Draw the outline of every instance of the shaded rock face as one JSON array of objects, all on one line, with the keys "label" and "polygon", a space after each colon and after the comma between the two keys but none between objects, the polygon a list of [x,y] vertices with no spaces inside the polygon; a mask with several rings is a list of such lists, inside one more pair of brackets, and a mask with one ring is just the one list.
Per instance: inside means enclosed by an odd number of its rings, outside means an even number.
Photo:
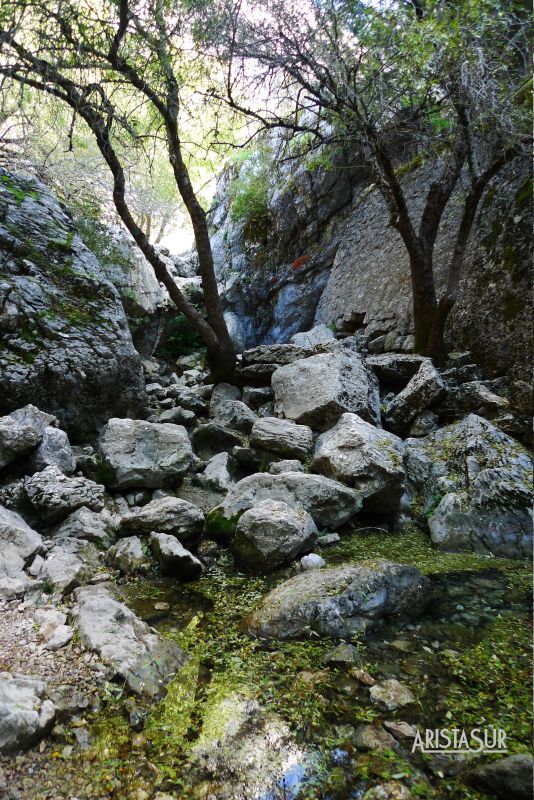
[{"label": "shaded rock face", "polygon": [[[531,316],[529,263],[531,247],[527,220],[531,213],[530,192],[526,183],[529,173],[523,164],[517,162],[499,173],[481,204],[466,254],[458,301],[448,324],[447,337],[452,350],[472,350],[477,362],[490,374],[506,374],[529,381],[531,358],[531,340],[528,320]],[[316,322],[332,323],[348,314],[358,314],[371,338],[390,333],[403,337],[413,333],[412,309],[408,257],[398,232],[389,225],[385,202],[377,190],[359,193],[356,188],[353,209],[346,223],[341,242],[315,317]],[[435,261],[438,286],[443,286],[461,209],[452,197],[442,220],[436,244]],[[440,165],[429,164],[407,175],[403,180],[413,219],[419,219],[428,187]],[[387,264],[387,280],[384,270]]]},{"label": "shaded rock face", "polygon": [[185,474],[191,465],[192,451],[188,435],[184,427],[179,425],[150,423],[142,420],[122,419],[110,419],[99,440],[99,449],[102,461],[102,474],[107,488],[121,489],[135,487],[157,488],[169,485],[178,480]]},{"label": "shaded rock face", "polygon": [[152,551],[159,563],[162,574],[169,575],[186,580],[193,580],[201,576],[204,570],[202,563],[180,543],[176,537],[168,534],[153,532],[150,536],[149,543]]},{"label": "shaded rock face", "polygon": [[77,603],[73,610],[73,616],[80,634],[80,641],[83,647],[97,653],[105,664],[109,666],[115,675],[125,681],[131,691],[140,695],[155,696],[159,694],[170,678],[187,660],[187,656],[177,644],[156,634],[130,610],[123,604],[114,599],[106,588],[93,586],[77,589],[75,595]]},{"label": "shaded rock face", "polygon": [[292,507],[300,507],[309,513],[318,527],[335,528],[345,524],[361,507],[361,498],[355,491],[338,482],[322,476],[295,472],[288,472],[276,475],[259,473],[247,477],[238,482],[228,494],[224,502],[210,512],[206,520],[206,532],[215,538],[224,540],[232,537],[239,519],[242,514],[263,500],[274,500],[286,503]]},{"label": "shaded rock face", "polygon": [[272,386],[275,396],[275,409],[278,414],[299,423],[307,425],[317,430],[326,430],[336,422],[343,412],[354,412],[375,425],[380,425],[378,383],[374,374],[368,370],[362,357],[355,351],[349,348],[338,347],[332,352],[318,354],[279,368],[272,376]]},{"label": "shaded rock face", "polygon": [[356,489],[364,498],[364,509],[384,513],[397,511],[404,488],[403,441],[394,435],[370,425],[355,414],[343,414],[335,427],[320,436],[317,441],[312,462],[312,470],[344,482]]},{"label": "shaded rock face", "polygon": [[383,561],[368,565],[358,564],[311,571],[300,574],[279,585],[262,599],[248,621],[248,632],[261,638],[294,639],[309,635],[310,630],[320,635],[336,638],[349,638],[356,633],[376,626],[382,618],[391,616],[416,615],[424,610],[431,596],[431,583],[417,569],[411,566]]},{"label": "shaded rock face", "polygon": [[431,537],[434,544],[445,550],[467,550],[514,558],[532,555],[532,461],[526,450],[513,439],[482,418],[470,413],[463,421],[438,430],[425,440],[407,440],[405,463],[412,504],[427,514]]},{"label": "shaded rock face", "polygon": [[502,758],[493,762],[476,767],[466,773],[464,778],[465,782],[474,788],[506,800],[531,800],[533,789],[533,773],[534,763],[531,755],[525,754],[518,754]]},{"label": "shaded rock face", "polygon": [[107,419],[112,415],[137,413],[145,403],[144,383],[139,356],[135,351],[117,290],[105,275],[94,255],[87,249],[76,232],[72,220],[53,195],[38,181],[19,178],[0,169],[0,407],[7,412],[30,401],[43,410],[53,413],[74,439],[90,438]]},{"label": "shaded rock face", "polygon": [[232,545],[234,556],[240,567],[253,572],[271,571],[294,559],[298,554],[311,550],[316,542],[318,533],[314,521],[304,509],[292,508],[285,503],[271,500],[264,500],[245,512],[239,519]]}]

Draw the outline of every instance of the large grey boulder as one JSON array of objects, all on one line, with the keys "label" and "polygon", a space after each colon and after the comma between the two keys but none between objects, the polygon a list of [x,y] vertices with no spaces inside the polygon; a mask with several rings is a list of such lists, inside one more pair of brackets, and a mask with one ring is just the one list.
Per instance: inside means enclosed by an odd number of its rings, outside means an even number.
[{"label": "large grey boulder", "polygon": [[105,274],[98,260],[87,248],[78,234],[68,213],[50,191],[41,182],[1,170],[0,201],[2,216],[0,223],[0,391],[3,409],[10,410],[31,402],[58,417],[63,427],[79,439],[92,437],[110,416],[137,414],[145,403],[144,381],[139,356],[134,347],[119,293]]},{"label": "large grey boulder", "polygon": [[335,340],[335,336],[332,330],[325,323],[313,327],[310,331],[296,333],[290,338],[290,343],[308,349],[312,349],[318,345],[326,343]]},{"label": "large grey boulder", "polygon": [[185,580],[194,580],[200,577],[204,570],[202,562],[186,549],[175,536],[156,532],[151,532],[149,539],[149,544],[152,551],[159,564],[162,574],[169,575]]},{"label": "large grey boulder", "polygon": [[83,506],[73,512],[59,525],[54,529],[53,534],[55,538],[65,538],[82,539],[103,546],[109,546],[112,537],[116,531],[118,524],[118,520],[107,509],[97,512]]},{"label": "large grey boulder", "polygon": [[152,697],[158,695],[173,675],[187,660],[187,656],[176,643],[155,633],[126,606],[115,599],[105,587],[99,586],[79,587],[75,593],[76,604],[72,613],[80,635],[80,642],[84,648],[97,653],[105,664],[109,666],[113,675],[126,683],[130,690],[137,694]]},{"label": "large grey boulder", "polygon": [[423,363],[431,360],[427,357],[414,354],[396,353],[383,353],[385,354],[371,355],[367,357],[366,362],[375,372],[381,384],[393,386],[399,386],[404,387],[417,372]]},{"label": "large grey boulder", "polygon": [[289,472],[276,475],[258,472],[239,481],[228,494],[224,502],[209,512],[206,521],[206,532],[216,539],[231,539],[241,514],[264,500],[274,500],[286,503],[292,507],[301,508],[309,513],[318,527],[335,529],[345,523],[361,509],[361,498],[355,491],[338,482],[322,476],[296,472]]},{"label": "large grey boulder", "polygon": [[438,430],[426,440],[407,440],[405,462],[412,505],[427,516],[432,542],[443,550],[470,550],[512,558],[529,557],[532,552],[532,462],[527,450],[484,418],[469,414],[463,421]]},{"label": "large grey boulder", "polygon": [[251,446],[268,451],[287,458],[294,458],[302,460],[306,460],[311,450],[313,442],[312,429],[305,425],[298,425],[288,420],[279,419],[274,417],[266,417],[257,420],[252,428],[250,439]]},{"label": "large grey boulder", "polygon": [[512,755],[484,764],[475,767],[462,775],[462,779],[473,788],[504,800],[531,800],[533,793],[533,776],[534,762],[531,755],[526,753]]},{"label": "large grey boulder", "polygon": [[119,570],[122,574],[129,575],[147,571],[149,563],[141,541],[137,536],[123,538],[113,546],[109,548],[105,556],[105,561],[108,566]]},{"label": "large grey boulder", "polygon": [[302,509],[294,508],[283,502],[268,499],[262,501],[246,511],[239,519],[232,545],[234,556],[239,567],[251,572],[269,572],[293,560],[300,554],[312,550],[317,540],[318,533],[315,523],[309,514]]},{"label": "large grey boulder", "polygon": [[99,450],[102,461],[102,478],[107,488],[122,489],[135,487],[158,488],[174,484],[188,471],[192,460],[192,449],[186,429],[181,425],[151,423],[142,420],[122,419],[110,419],[99,440]]},{"label": "large grey boulder", "polygon": [[0,418],[0,468],[4,467],[19,456],[27,454],[42,442],[45,429],[53,423],[57,423],[56,417],[46,414],[30,404],[24,407],[16,410],[10,414]]},{"label": "large grey boulder", "polygon": [[200,540],[204,525],[204,515],[198,507],[187,501],[173,496],[154,499],[144,506],[122,517],[121,522],[121,533],[125,532],[146,535],[155,530],[175,536],[188,543],[195,544]]},{"label": "large grey boulder", "polygon": [[59,428],[48,426],[43,430],[42,440],[39,445],[30,457],[30,465],[34,470],[39,471],[49,466],[55,466],[59,469],[66,475],[70,475],[75,471],[76,465],[76,461],[66,433]]},{"label": "large grey boulder", "polygon": [[44,682],[32,676],[2,672],[0,676],[0,753],[4,754],[18,752],[26,749],[43,737],[51,729],[56,713],[56,708],[52,702],[46,698]]},{"label": "large grey boulder", "polygon": [[57,598],[69,594],[77,587],[88,583],[93,577],[99,566],[98,550],[90,543],[74,539],[66,539],[55,545],[48,552],[39,572],[38,580],[44,592]]},{"label": "large grey boulder", "polygon": [[354,414],[347,413],[342,415],[336,426],[319,437],[316,444],[311,469],[346,483],[356,489],[364,499],[363,504],[364,509],[381,513],[387,513],[397,511],[403,493],[405,473],[403,465],[404,443],[393,434],[375,427]]},{"label": "large grey boulder", "polygon": [[210,417],[220,424],[245,433],[249,433],[258,416],[241,400],[241,389],[230,384],[222,383],[217,385],[213,391],[210,403]]},{"label": "large grey boulder", "polygon": [[414,615],[422,612],[431,596],[431,583],[415,567],[383,561],[362,563],[305,572],[291,578],[278,586],[263,598],[248,620],[247,626],[249,633],[262,638],[293,639],[314,633],[335,638],[350,638],[355,634],[375,627],[383,617]]},{"label": "large grey boulder", "polygon": [[380,422],[378,383],[375,375],[367,367],[362,357],[355,351],[348,348],[338,348],[332,352],[315,355],[279,368],[272,376],[272,386],[275,396],[275,413],[318,430],[325,430],[332,426],[344,412],[353,412],[370,422],[379,426]]},{"label": "large grey boulder", "polygon": [[52,523],[63,519],[71,512],[84,505],[93,511],[99,511],[103,509],[104,487],[84,477],[71,477],[64,475],[57,466],[50,466],[24,480],[24,492],[33,509],[46,521]]},{"label": "large grey boulder", "polygon": [[12,600],[23,595],[28,586],[28,579],[25,573],[24,569],[41,549],[43,544],[41,536],[31,528],[27,524],[19,515],[12,511],[0,506],[0,598],[7,601]]},{"label": "large grey boulder", "polygon": [[446,392],[446,383],[430,361],[424,361],[417,372],[410,380],[403,390],[387,405],[385,413],[386,421],[389,427],[396,432],[404,432],[409,424],[417,415],[437,402]]}]

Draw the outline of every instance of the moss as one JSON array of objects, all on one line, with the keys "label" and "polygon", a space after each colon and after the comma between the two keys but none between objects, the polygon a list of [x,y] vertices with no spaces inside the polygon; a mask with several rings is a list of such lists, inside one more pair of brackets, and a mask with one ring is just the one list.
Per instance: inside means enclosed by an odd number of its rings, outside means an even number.
[{"label": "moss", "polygon": [[206,536],[221,542],[225,543],[231,540],[234,534],[239,519],[243,512],[238,513],[232,517],[227,517],[224,512],[222,506],[218,506],[210,511],[206,518],[205,529]]},{"label": "moss", "polygon": [[530,205],[532,203],[533,193],[533,180],[530,175],[521,185],[518,190],[515,197],[515,203],[518,210]]},{"label": "moss", "polygon": [[425,162],[425,158],[422,154],[418,154],[408,161],[401,165],[395,169],[395,173],[398,178],[400,178],[412,172],[419,167]]},{"label": "moss", "polygon": [[30,197],[37,200],[39,196],[35,190],[25,190],[20,184],[16,184],[8,175],[1,175],[0,178],[1,183],[13,197],[18,206],[21,205],[26,197]]}]

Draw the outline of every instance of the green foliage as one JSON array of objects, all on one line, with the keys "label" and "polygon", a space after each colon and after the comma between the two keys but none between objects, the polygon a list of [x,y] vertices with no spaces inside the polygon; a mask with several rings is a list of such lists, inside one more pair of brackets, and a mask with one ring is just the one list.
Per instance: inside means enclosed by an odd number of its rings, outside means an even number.
[{"label": "green foliage", "polygon": [[232,221],[243,223],[246,237],[256,241],[263,239],[270,228],[270,214],[268,206],[271,173],[273,168],[272,153],[264,146],[254,151],[242,161],[238,174],[231,183],[228,191],[230,200],[230,213]]},{"label": "green foliage", "polygon": [[165,338],[163,344],[159,346],[156,354],[158,358],[167,359],[171,359],[190,354],[197,351],[203,347],[199,334],[191,327],[191,325],[184,315],[180,314],[176,314],[168,323]]}]

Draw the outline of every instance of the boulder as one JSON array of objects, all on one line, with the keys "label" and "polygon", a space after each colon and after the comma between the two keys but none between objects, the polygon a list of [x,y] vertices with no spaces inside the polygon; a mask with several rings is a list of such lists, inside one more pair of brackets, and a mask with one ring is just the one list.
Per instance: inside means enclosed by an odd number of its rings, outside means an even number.
[{"label": "boulder", "polygon": [[204,459],[209,459],[223,451],[231,452],[234,447],[243,445],[243,437],[238,433],[230,430],[215,421],[197,426],[193,433],[191,438],[194,450],[197,455]]},{"label": "boulder", "polygon": [[201,510],[190,502],[173,496],[168,496],[153,500],[142,507],[122,517],[121,522],[121,533],[142,534],[146,535],[155,530],[161,533],[169,533],[187,543],[197,544],[201,537],[204,525],[204,516]]},{"label": "boulder", "polygon": [[253,383],[268,383],[272,375],[280,366],[288,364],[311,355],[311,350],[292,344],[274,344],[270,345],[261,345],[243,352],[241,364],[238,369],[238,373],[244,380],[248,379]]},{"label": "boulder", "polygon": [[304,469],[303,465],[300,461],[292,459],[285,459],[280,461],[272,463],[269,468],[269,473],[275,475],[281,474],[285,472],[299,472],[303,473]]},{"label": "boulder", "polygon": [[445,382],[429,359],[422,363],[417,372],[410,380],[403,390],[387,405],[385,413],[386,422],[391,429],[401,433],[406,430],[412,420],[424,410],[436,403],[445,393],[447,388]]},{"label": "boulder", "polygon": [[43,434],[46,427],[57,421],[55,417],[42,411],[30,404],[17,410],[6,416],[0,418],[0,470],[16,458],[26,454],[39,445],[43,438]]},{"label": "boulder", "polygon": [[335,340],[335,336],[332,330],[324,323],[314,327],[310,330],[305,332],[301,332],[293,335],[290,340],[291,344],[308,349],[312,349],[320,344],[330,342]]},{"label": "boulder", "polygon": [[532,461],[526,449],[486,420],[476,415],[469,415],[463,421],[440,429],[425,440],[407,440],[405,464],[412,503],[427,517],[433,544],[444,550],[469,550],[512,558],[529,557],[532,552],[532,524],[531,507],[532,485]]},{"label": "boulder", "polygon": [[412,691],[402,683],[395,679],[388,679],[374,685],[369,689],[371,700],[381,708],[385,710],[391,711],[414,703],[416,699]]},{"label": "boulder", "polygon": [[151,532],[149,540],[150,547],[159,564],[162,574],[169,575],[185,580],[194,580],[198,578],[202,575],[204,568],[200,560],[187,550],[183,546],[175,536],[156,532]]},{"label": "boulder", "polygon": [[271,387],[245,387],[243,390],[243,400],[248,406],[254,410],[256,410],[268,403],[273,399],[274,395]]},{"label": "boulder", "polygon": [[416,615],[424,610],[431,596],[431,583],[415,567],[383,561],[368,564],[362,563],[329,568],[302,573],[282,583],[263,598],[248,620],[247,628],[250,634],[261,638],[290,639],[300,638],[311,633],[334,638],[350,639],[354,634],[374,628],[384,617]]},{"label": "boulder", "polygon": [[193,476],[193,482],[197,484],[213,491],[224,493],[228,492],[236,482],[234,478],[237,465],[234,459],[227,452],[222,452],[212,457],[208,462],[203,472]]},{"label": "boulder", "polygon": [[397,512],[404,489],[405,473],[403,463],[404,443],[392,433],[378,429],[355,414],[346,413],[342,415],[335,427],[319,436],[315,449],[311,469],[343,482],[354,488],[362,496],[364,510],[383,513]]},{"label": "boulder", "polygon": [[111,538],[117,529],[117,520],[106,508],[100,512],[93,511],[87,507],[83,506],[73,512],[58,526],[52,531],[54,538],[68,538],[85,540],[105,547],[110,545]]},{"label": "boulder", "polygon": [[366,360],[367,365],[371,367],[376,374],[381,384],[388,386],[397,386],[404,387],[417,372],[423,363],[431,361],[428,357],[412,354],[388,353],[368,356]]},{"label": "boulder", "polygon": [[107,488],[122,489],[138,487],[157,488],[176,484],[192,465],[192,450],[187,432],[184,427],[179,425],[150,423],[142,420],[122,419],[110,419],[99,440],[99,450],[102,461],[102,478]]},{"label": "boulder", "polygon": [[93,577],[99,566],[98,552],[92,544],[83,541],[72,539],[64,539],[49,551],[39,572],[39,582],[44,592],[56,597],[69,594],[77,587],[89,582]]},{"label": "boulder", "polygon": [[462,776],[463,780],[470,786],[478,790],[504,800],[531,800],[533,792],[533,772],[534,764],[532,756],[528,754],[516,754],[474,767]]},{"label": "boulder", "polygon": [[256,473],[241,480],[231,489],[223,503],[211,510],[206,520],[206,532],[215,538],[224,540],[232,537],[241,514],[266,499],[283,502],[293,507],[301,508],[309,513],[318,527],[334,529],[344,524],[360,510],[361,500],[358,494],[344,485],[323,476],[290,472],[277,475]]},{"label": "boulder", "polygon": [[27,524],[19,515],[12,511],[0,506],[0,598],[9,601],[22,596],[28,587],[29,581],[23,569],[34,560],[34,555],[41,550],[43,544],[41,536],[31,528]]},{"label": "boulder", "polygon": [[52,523],[60,521],[73,511],[84,506],[93,511],[99,511],[103,509],[104,487],[84,477],[71,477],[64,475],[57,466],[50,466],[24,480],[24,492],[33,509],[46,521]]},{"label": "boulder", "polygon": [[26,675],[14,674],[3,672],[0,676],[0,754],[14,753],[26,749],[43,737],[51,729],[56,713],[56,708],[50,700],[46,699],[45,684],[37,678]]},{"label": "boulder", "polygon": [[148,560],[143,548],[141,540],[135,536],[124,538],[108,549],[105,557],[105,561],[108,566],[118,570],[123,574],[128,575],[146,571],[149,567]]},{"label": "boulder", "polygon": [[[3,210],[0,226],[0,309],[0,393],[3,409],[19,408],[29,401],[59,417],[62,427],[79,440],[92,438],[109,417],[140,413],[145,401],[144,382],[139,355],[135,350],[119,293],[93,253],[89,251],[76,231],[71,217],[56,197],[39,181],[2,171],[0,183],[0,204]],[[128,269],[129,286],[133,277]]]},{"label": "boulder", "polygon": [[305,460],[309,454],[313,444],[313,435],[311,429],[305,425],[298,425],[290,421],[271,417],[266,417],[257,420],[252,428],[250,439],[251,446],[271,452],[284,457]]},{"label": "boulder", "polygon": [[278,415],[318,430],[326,430],[334,424],[344,412],[353,412],[375,425],[380,425],[378,385],[375,375],[367,368],[363,359],[357,352],[348,348],[340,348],[331,353],[318,354],[279,368],[272,376],[272,386],[275,396],[275,410]]},{"label": "boulder", "polygon": [[232,546],[234,556],[239,567],[251,572],[266,572],[274,570],[295,559],[299,554],[312,549],[317,540],[318,531],[310,515],[302,509],[294,508],[283,502],[268,499],[260,502],[243,513],[238,522]]},{"label": "boulder", "polygon": [[220,424],[227,427],[247,433],[249,433],[257,419],[257,415],[241,400],[241,389],[230,384],[222,383],[216,386],[213,392],[210,403],[210,417]]},{"label": "boulder", "polygon": [[476,380],[463,383],[448,390],[447,395],[439,410],[446,419],[453,419],[472,413],[492,419],[501,414],[507,414],[510,410],[510,403],[508,399],[497,394],[481,381]]},{"label": "boulder", "polygon": [[76,461],[66,433],[58,428],[49,426],[44,429],[41,442],[34,452],[30,456],[30,465],[34,470],[39,471],[44,469],[49,466],[55,466],[66,475],[72,475],[76,467]]},{"label": "boulder", "polygon": [[71,613],[79,631],[81,645],[86,649],[97,653],[104,663],[109,666],[113,675],[126,683],[129,689],[138,695],[157,696],[173,675],[187,660],[187,656],[176,643],[155,633],[126,606],[115,599],[107,588],[100,586],[78,588],[75,593],[76,604]]}]

